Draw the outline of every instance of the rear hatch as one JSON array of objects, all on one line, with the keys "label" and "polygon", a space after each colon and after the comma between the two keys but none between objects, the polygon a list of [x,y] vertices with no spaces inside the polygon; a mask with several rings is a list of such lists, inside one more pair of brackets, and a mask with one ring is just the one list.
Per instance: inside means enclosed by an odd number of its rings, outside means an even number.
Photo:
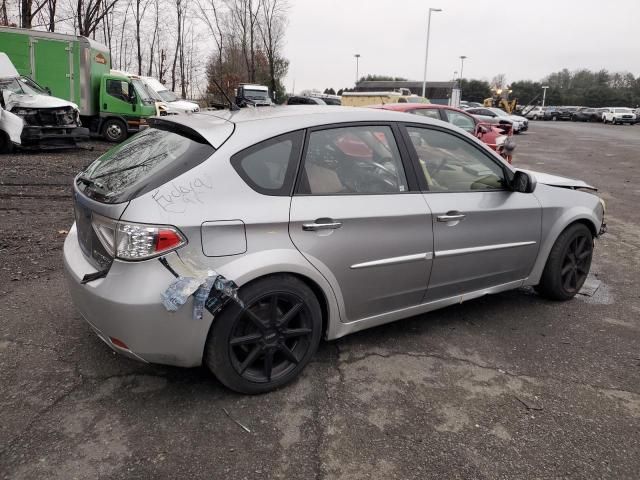
[{"label": "rear hatch", "polygon": [[[76,225],[80,247],[91,264],[100,271],[109,268],[114,258],[113,246],[105,242],[105,228],[109,229],[109,222],[119,220],[131,200],[157,188],[205,161],[216,151],[216,147],[198,131],[180,122],[153,119],[151,128],[144,130],[102,155],[74,179],[74,205]],[[222,131],[217,132],[216,138],[209,133],[208,137],[219,145],[233,132],[233,125],[218,118]]]}]

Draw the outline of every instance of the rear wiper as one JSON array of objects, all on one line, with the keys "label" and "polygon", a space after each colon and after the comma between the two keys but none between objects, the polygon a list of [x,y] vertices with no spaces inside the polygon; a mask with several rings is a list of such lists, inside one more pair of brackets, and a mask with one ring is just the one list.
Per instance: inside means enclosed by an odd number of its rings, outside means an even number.
[{"label": "rear wiper", "polygon": [[144,161],[138,164],[120,169],[111,170],[101,174],[92,178],[96,179],[101,178],[134,169],[140,168],[146,166],[157,158],[161,156],[166,155],[166,153],[162,153],[152,157],[151,157]]},{"label": "rear wiper", "polygon": [[95,181],[95,180],[88,178],[84,176],[79,176],[78,175],[77,180],[83,183],[88,186],[92,187],[96,187],[104,190],[105,187],[100,183]]}]

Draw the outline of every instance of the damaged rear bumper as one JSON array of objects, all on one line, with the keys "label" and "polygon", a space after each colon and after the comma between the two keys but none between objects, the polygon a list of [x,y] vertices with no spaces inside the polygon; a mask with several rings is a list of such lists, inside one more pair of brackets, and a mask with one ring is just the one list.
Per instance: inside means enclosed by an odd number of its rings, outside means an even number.
[{"label": "damaged rear bumper", "polygon": [[[98,336],[117,352],[142,361],[186,367],[200,366],[212,315],[205,315],[201,320],[194,320],[192,313],[193,296],[188,299],[188,304],[174,312],[168,312],[161,302],[161,295],[174,278],[164,266],[155,259],[137,262],[114,261],[107,276],[83,285],[81,281],[85,274],[93,273],[97,270],[88,262],[79,245],[75,223],[64,242],[64,263],[66,276],[73,303]],[[177,261],[176,253],[166,255],[170,260]]]},{"label": "damaged rear bumper", "polygon": [[73,126],[36,126],[24,125],[21,135],[21,145],[25,148],[64,148],[76,146],[78,142],[89,141],[89,128]]}]

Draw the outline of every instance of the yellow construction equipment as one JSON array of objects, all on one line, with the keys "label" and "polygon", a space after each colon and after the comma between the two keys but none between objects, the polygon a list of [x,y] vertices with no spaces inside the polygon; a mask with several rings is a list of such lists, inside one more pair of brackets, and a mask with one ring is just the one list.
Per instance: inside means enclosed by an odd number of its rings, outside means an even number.
[{"label": "yellow construction equipment", "polygon": [[509,96],[512,90],[508,89],[492,88],[493,96],[485,99],[483,103],[485,107],[495,107],[500,108],[510,114],[515,111],[517,104],[517,99],[509,100]]}]

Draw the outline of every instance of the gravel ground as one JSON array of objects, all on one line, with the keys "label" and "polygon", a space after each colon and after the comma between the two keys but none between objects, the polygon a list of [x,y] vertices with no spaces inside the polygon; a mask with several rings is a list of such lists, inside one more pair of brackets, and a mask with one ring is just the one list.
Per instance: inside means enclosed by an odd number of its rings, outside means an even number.
[{"label": "gravel ground", "polygon": [[0,386],[0,479],[182,478],[227,479],[279,478],[298,479],[589,478],[638,479],[640,468],[640,215],[635,207],[640,203],[640,127],[563,123],[532,123],[530,131],[518,137],[515,163],[526,168],[580,178],[599,187],[607,202],[609,233],[597,242],[592,275],[602,283],[596,293],[564,303],[546,302],[527,289],[500,294],[362,332],[324,345],[298,381],[280,391],[260,396],[240,396],[225,389],[204,369],[180,369],[136,363],[112,353],[88,328],[71,305],[62,274],[61,245],[73,218],[69,192],[72,175],[109,146],[93,142],[94,150],[0,156],[0,217],[3,235],[0,244]]}]

